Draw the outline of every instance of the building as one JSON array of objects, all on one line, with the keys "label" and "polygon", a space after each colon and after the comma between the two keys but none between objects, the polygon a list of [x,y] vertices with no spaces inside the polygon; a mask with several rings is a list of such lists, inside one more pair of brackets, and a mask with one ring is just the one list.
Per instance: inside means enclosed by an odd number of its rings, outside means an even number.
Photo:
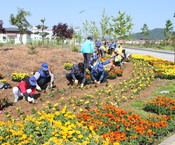
[{"label": "building", "polygon": [[31,41],[31,36],[32,32],[31,31],[27,31],[25,34],[21,35],[20,36],[20,32],[18,28],[11,27],[9,28],[5,28],[6,32],[7,33],[2,34],[1,32],[0,35],[0,43],[7,43],[16,44],[20,44],[20,40],[22,36],[22,43],[25,44],[26,44]]}]

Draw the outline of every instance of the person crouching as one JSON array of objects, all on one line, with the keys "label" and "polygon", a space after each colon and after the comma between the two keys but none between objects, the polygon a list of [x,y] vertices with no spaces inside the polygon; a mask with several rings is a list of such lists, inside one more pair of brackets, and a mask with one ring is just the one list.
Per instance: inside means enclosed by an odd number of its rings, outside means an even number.
[{"label": "person crouching", "polygon": [[15,98],[14,102],[17,102],[19,98],[19,97],[23,97],[23,99],[28,101],[29,102],[35,103],[34,102],[34,101],[36,94],[36,80],[34,76],[29,76],[31,77],[28,77],[19,82],[18,86],[13,87],[12,90],[13,93]]}]

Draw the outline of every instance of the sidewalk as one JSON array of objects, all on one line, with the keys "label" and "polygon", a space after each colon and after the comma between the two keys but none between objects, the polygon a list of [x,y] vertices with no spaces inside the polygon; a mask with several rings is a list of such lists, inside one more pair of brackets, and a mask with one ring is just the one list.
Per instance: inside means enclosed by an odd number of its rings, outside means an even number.
[{"label": "sidewalk", "polygon": [[175,134],[165,140],[161,143],[158,145],[175,145]]}]

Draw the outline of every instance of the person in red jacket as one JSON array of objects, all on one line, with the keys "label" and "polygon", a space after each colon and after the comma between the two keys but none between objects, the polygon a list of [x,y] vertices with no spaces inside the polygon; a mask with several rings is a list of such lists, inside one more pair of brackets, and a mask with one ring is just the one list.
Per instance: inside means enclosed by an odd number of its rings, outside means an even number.
[{"label": "person in red jacket", "polygon": [[12,91],[14,95],[15,99],[14,102],[17,102],[19,98],[19,97],[23,97],[23,99],[28,100],[26,101],[34,103],[34,99],[36,94],[36,80],[34,76],[29,76],[31,77],[28,77],[22,80],[18,85],[18,86],[13,87]]}]

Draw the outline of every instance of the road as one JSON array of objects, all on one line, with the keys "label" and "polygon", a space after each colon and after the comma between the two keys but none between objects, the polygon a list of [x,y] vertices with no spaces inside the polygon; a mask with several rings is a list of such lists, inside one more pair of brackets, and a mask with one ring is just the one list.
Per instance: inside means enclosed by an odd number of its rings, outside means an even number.
[{"label": "road", "polygon": [[146,49],[132,48],[124,48],[126,49],[132,53],[135,54],[148,55],[163,59],[174,62],[175,55],[174,51],[157,50],[150,49]]}]

